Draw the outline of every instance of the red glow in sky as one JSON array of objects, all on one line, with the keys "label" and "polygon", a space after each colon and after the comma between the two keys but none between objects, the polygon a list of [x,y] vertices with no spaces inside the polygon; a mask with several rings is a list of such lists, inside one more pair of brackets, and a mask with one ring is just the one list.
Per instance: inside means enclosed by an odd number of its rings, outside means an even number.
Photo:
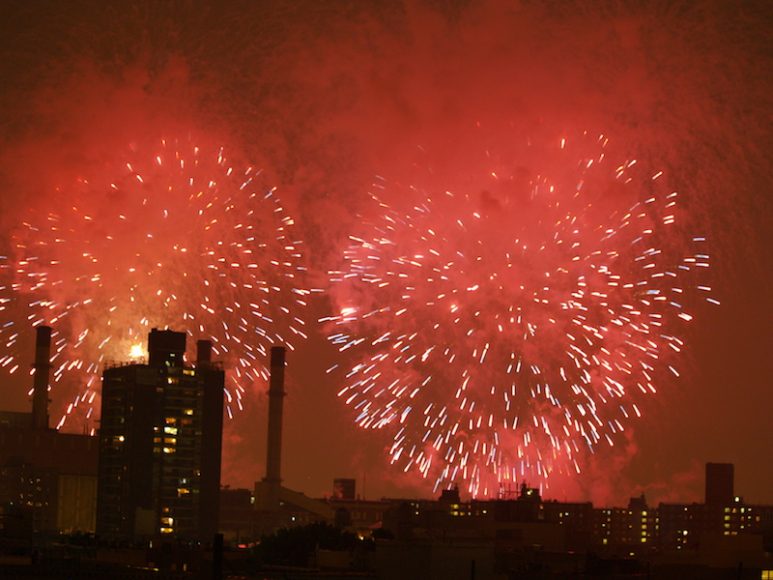
[{"label": "red glow in sky", "polygon": [[[646,412],[617,436],[614,452],[590,455],[580,474],[550,488],[556,497],[619,501],[645,490],[651,498],[700,499],[700,468],[705,461],[736,462],[737,487],[748,500],[773,502],[769,436],[771,315],[770,220],[770,87],[769,10],[765,2],[648,3],[647,7],[579,3],[431,2],[279,2],[256,6],[253,2],[201,3],[190,9],[150,2],[109,5],[84,1],[20,3],[7,8],[0,43],[0,122],[3,128],[0,152],[0,254],[16,260],[20,235],[30,244],[52,239],[49,214],[73,216],[69,197],[94,194],[81,180],[117,179],[129,156],[151,165],[161,138],[185,140],[193,133],[209,160],[222,147],[241,176],[249,165],[263,170],[264,187],[275,189],[303,244],[304,287],[322,289],[305,310],[309,339],[292,341],[297,350],[289,355],[284,464],[286,485],[313,495],[327,492],[334,476],[355,476],[366,496],[430,494],[432,483],[388,464],[394,434],[372,434],[356,426],[357,413],[336,396],[347,382],[326,369],[335,364],[351,367],[354,360],[327,343],[327,331],[313,321],[354,306],[330,295],[327,272],[341,269],[341,255],[362,229],[375,176],[385,176],[384,203],[395,209],[411,203],[410,184],[435,197],[448,189],[479,196],[486,187],[495,201],[503,194],[483,184],[480,158],[487,150],[497,157],[496,175],[533,178],[539,163],[524,158],[522,143],[593,133],[607,135],[616,158],[634,159],[679,195],[679,214],[661,246],[685,250],[693,236],[704,236],[712,264],[706,283],[721,307],[696,300],[686,305],[695,319],[685,326],[677,380],[660,380],[658,397],[647,397]],[[244,388],[253,391],[226,430],[224,482],[247,486],[262,476],[266,384],[261,378]],[[126,319],[153,318],[177,287],[192,291],[176,302],[195,307],[208,262],[185,257],[160,296],[142,292],[143,311]],[[159,226],[163,199],[156,192],[150,228],[164,239],[157,245],[145,241],[141,258],[149,263],[181,241]],[[7,364],[1,376],[4,406],[25,409],[27,382]],[[51,393],[62,410],[84,389],[77,373],[66,373]],[[90,326],[97,312],[59,329],[71,339]],[[30,330],[0,354],[32,352]],[[98,206],[118,235],[119,202]],[[124,247],[115,247],[115,268],[137,257]],[[24,320],[28,313],[5,302],[3,317]],[[108,267],[103,285],[114,289],[125,283]],[[72,245],[78,248],[96,234],[92,223]],[[199,280],[192,290],[177,277],[183,270]],[[209,299],[223,306],[236,298],[212,292]],[[547,167],[541,173],[560,183],[567,177]],[[55,297],[72,300],[78,289],[63,290]],[[17,273],[5,271],[1,286],[12,284]],[[234,242],[233,219],[222,239]],[[141,206],[133,205],[132,223],[140,222]],[[84,261],[73,273],[94,274]],[[492,246],[501,243],[496,230],[489,233]],[[39,238],[25,223],[44,230]]]}]

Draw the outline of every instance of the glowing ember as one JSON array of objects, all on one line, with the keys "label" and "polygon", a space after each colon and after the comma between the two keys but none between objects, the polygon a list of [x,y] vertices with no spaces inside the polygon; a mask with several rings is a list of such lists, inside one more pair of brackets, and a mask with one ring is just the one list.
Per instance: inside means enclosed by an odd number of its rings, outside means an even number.
[{"label": "glowing ember", "polygon": [[144,355],[144,347],[140,344],[135,344],[130,347],[129,353],[129,358],[136,359],[142,358]]}]

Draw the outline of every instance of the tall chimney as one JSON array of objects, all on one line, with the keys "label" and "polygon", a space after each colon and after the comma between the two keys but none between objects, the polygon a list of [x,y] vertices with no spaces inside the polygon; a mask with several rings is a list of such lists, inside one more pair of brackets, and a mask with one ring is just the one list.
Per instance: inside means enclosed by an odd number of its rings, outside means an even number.
[{"label": "tall chimney", "polygon": [[278,485],[281,481],[281,441],[284,389],[285,347],[278,346],[271,348],[270,373],[269,405],[266,475],[265,481],[272,484]]},{"label": "tall chimney", "polygon": [[48,389],[50,369],[50,353],[52,329],[47,326],[38,326],[36,330],[36,341],[35,360],[33,366],[34,370],[32,412],[32,424],[34,429],[48,429],[49,425],[48,408]]}]

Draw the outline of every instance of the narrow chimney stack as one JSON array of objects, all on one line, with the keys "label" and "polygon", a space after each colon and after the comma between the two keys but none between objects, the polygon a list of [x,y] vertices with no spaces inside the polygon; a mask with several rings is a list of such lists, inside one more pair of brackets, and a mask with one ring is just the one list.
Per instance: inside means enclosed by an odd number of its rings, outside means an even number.
[{"label": "narrow chimney stack", "polygon": [[284,389],[285,347],[271,347],[268,428],[266,474],[265,481],[277,485],[281,482],[281,442]]},{"label": "narrow chimney stack", "polygon": [[33,386],[32,419],[33,428],[45,430],[49,428],[48,403],[48,390],[50,371],[50,357],[52,328],[46,326],[39,326],[36,330],[36,343],[35,358],[33,366],[34,370]]}]

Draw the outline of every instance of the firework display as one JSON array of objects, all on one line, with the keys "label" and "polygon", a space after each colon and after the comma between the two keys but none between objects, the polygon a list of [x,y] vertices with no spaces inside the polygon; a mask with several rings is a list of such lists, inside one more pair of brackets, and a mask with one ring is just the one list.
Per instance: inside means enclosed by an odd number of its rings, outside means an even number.
[{"label": "firework display", "polygon": [[304,337],[302,313],[308,293],[298,280],[303,267],[298,242],[293,233],[294,223],[272,186],[267,185],[259,169],[236,166],[227,159],[222,147],[200,147],[190,139],[166,139],[147,147],[130,146],[123,156],[71,187],[63,187],[43,211],[32,212],[11,234],[11,252],[0,261],[3,280],[0,289],[0,341],[5,348],[0,367],[11,373],[19,371],[25,355],[18,350],[19,337],[31,326],[48,325],[54,327],[52,364],[55,398],[59,404],[69,396],[56,425],[60,429],[71,414],[92,419],[103,365],[110,362],[142,357],[147,333],[153,327],[179,329],[213,341],[214,352],[229,368],[226,395],[229,414],[242,405],[242,396],[253,382],[268,377],[263,362],[267,348],[276,343],[292,347],[292,337]]},{"label": "firework display", "polygon": [[435,490],[461,481],[474,496],[492,496],[518,480],[547,486],[552,476],[581,471],[584,457],[603,446],[611,446],[642,412],[642,402],[678,376],[677,364],[696,295],[716,303],[702,279],[709,264],[706,239],[681,232],[678,194],[668,187],[664,176],[632,158],[616,158],[606,136],[583,134],[572,139],[560,138],[538,149],[526,166],[501,162],[488,155],[486,163],[469,163],[481,171],[469,180],[446,186],[433,174],[426,182],[405,186],[379,177],[371,188],[372,210],[361,216],[361,228],[350,236],[341,267],[329,273],[337,314],[321,320],[331,328],[329,338],[352,364],[329,370],[342,375],[339,396],[351,409],[360,428],[385,431],[394,439],[387,451],[393,464],[433,481]]}]

